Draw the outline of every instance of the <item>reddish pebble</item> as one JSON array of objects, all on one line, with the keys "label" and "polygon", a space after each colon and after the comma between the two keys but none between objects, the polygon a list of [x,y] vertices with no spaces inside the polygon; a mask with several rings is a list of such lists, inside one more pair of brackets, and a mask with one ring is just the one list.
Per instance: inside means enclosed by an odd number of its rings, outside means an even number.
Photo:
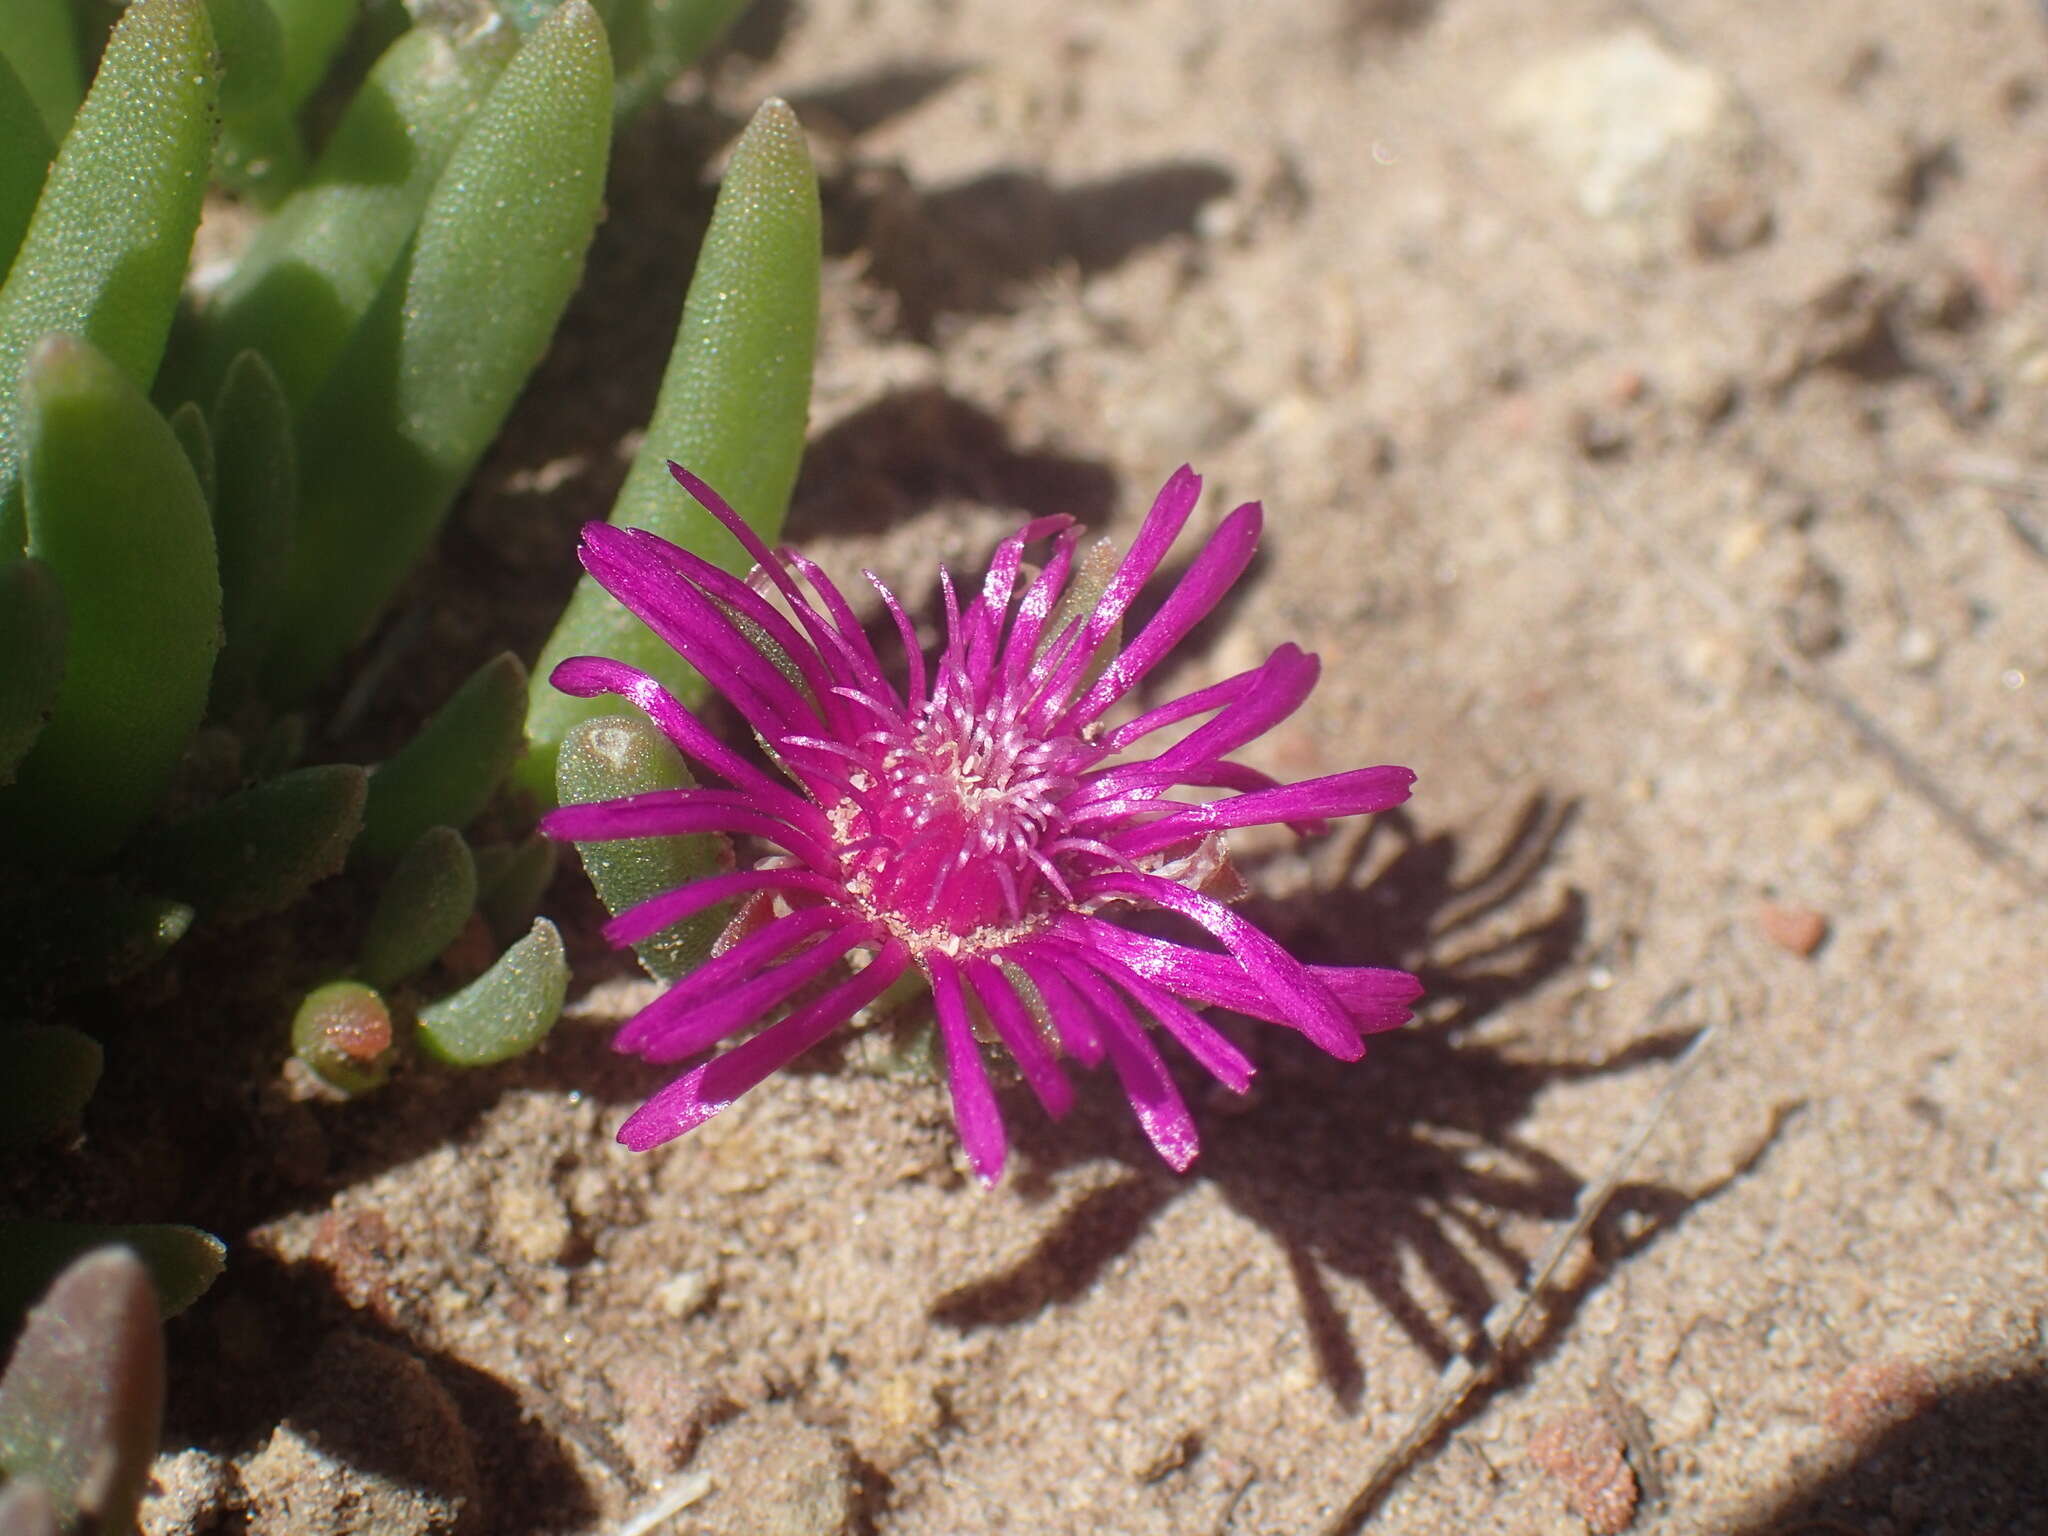
[{"label": "reddish pebble", "polygon": [[1860,1442],[1913,1417],[1935,1402],[1939,1391],[1929,1371],[1913,1361],[1890,1358],[1857,1363],[1846,1370],[1831,1389],[1822,1409],[1823,1422],[1832,1433],[1846,1440]]},{"label": "reddish pebble", "polygon": [[1776,946],[1803,957],[1812,955],[1827,938],[1829,924],[1825,914],[1809,908],[1767,902],[1760,905],[1757,912],[1757,925],[1764,938]]},{"label": "reddish pebble", "polygon": [[1558,1415],[1545,1422],[1529,1441],[1529,1458],[1562,1483],[1567,1501],[1596,1536],[1616,1536],[1632,1523],[1639,1496],[1637,1480],[1626,1460],[1624,1438],[1608,1418],[1596,1409],[1586,1408]]}]

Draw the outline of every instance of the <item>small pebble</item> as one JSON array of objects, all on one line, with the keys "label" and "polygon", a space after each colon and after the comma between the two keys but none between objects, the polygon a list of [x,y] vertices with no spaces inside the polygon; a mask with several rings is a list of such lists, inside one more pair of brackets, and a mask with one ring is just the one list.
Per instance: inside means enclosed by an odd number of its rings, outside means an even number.
[{"label": "small pebble", "polygon": [[1811,956],[1826,939],[1829,928],[1827,916],[1814,909],[1765,901],[1758,907],[1756,920],[1759,931],[1769,943],[1802,957]]},{"label": "small pebble", "polygon": [[1596,1536],[1616,1536],[1633,1522],[1639,1494],[1636,1478],[1625,1457],[1625,1443],[1618,1429],[1597,1409],[1585,1408],[1553,1416],[1538,1429],[1529,1442],[1529,1458],[1563,1485],[1566,1500]]}]

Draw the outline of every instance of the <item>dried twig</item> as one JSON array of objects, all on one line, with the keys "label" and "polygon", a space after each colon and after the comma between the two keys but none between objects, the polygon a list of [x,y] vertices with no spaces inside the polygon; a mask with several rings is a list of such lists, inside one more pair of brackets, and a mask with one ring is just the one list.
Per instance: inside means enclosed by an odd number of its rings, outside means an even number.
[{"label": "dried twig", "polygon": [[1524,1285],[1489,1311],[1475,1340],[1446,1368],[1397,1441],[1383,1454],[1362,1486],[1326,1530],[1326,1536],[1351,1536],[1400,1477],[1436,1439],[1476,1388],[1498,1372],[1519,1330],[1530,1317],[1568,1253],[1601,1214],[1692,1073],[1718,1027],[1718,1019],[1705,1024],[1675,1064],[1669,1079],[1619,1143],[1599,1178],[1581,1190],[1571,1221],[1557,1236]]}]

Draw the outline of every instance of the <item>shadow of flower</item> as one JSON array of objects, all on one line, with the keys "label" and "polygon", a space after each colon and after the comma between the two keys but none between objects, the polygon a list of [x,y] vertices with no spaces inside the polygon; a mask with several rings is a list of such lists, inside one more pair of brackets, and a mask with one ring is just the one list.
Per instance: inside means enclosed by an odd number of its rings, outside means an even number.
[{"label": "shadow of flower", "polygon": [[[1586,930],[1585,901],[1573,891],[1528,914],[1536,878],[1571,817],[1538,793],[1477,876],[1459,878],[1460,846],[1450,833],[1420,834],[1406,814],[1390,814],[1336,855],[1303,895],[1247,913],[1306,959],[1402,965],[1421,973],[1430,995],[1419,1023],[1376,1040],[1363,1063],[1340,1067],[1289,1033],[1258,1026],[1236,1036],[1261,1064],[1250,1100],[1205,1090],[1203,1155],[1184,1180],[1159,1167],[1113,1088],[1091,1078],[1069,1120],[1056,1126],[1021,1105],[1014,1118],[1023,1190],[1049,1195],[1057,1172],[1100,1159],[1124,1164],[1130,1171],[1061,1211],[1031,1254],[1011,1270],[952,1289],[932,1308],[935,1319],[963,1332],[1005,1325],[1077,1297],[1175,1201],[1207,1184],[1270,1235],[1285,1255],[1327,1388],[1348,1412],[1361,1402],[1364,1367],[1329,1276],[1359,1281],[1417,1348],[1439,1367],[1466,1346],[1506,1287],[1522,1282],[1531,1259],[1510,1233],[1514,1221],[1568,1219],[1583,1182],[1577,1171],[1516,1131],[1545,1088],[1678,1056],[1692,1032],[1655,1032],[1605,1061],[1531,1057],[1470,1036],[1480,1021],[1559,974],[1575,957]],[[1678,1190],[1625,1184],[1619,1199],[1637,1213],[1636,1247],[1669,1225],[1688,1204]],[[1505,914],[1512,921],[1506,938],[1480,937]],[[1376,862],[1380,844],[1400,845]]]}]

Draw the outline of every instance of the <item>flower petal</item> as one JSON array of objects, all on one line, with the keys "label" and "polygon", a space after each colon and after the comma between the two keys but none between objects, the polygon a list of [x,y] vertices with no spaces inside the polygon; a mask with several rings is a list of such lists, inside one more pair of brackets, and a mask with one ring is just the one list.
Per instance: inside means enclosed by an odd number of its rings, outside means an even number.
[{"label": "flower petal", "polygon": [[607,693],[618,695],[642,711],[683,754],[735,786],[775,800],[778,805],[803,802],[786,786],[775,782],[722,743],[658,681],[636,668],[601,657],[576,657],[563,660],[550,675],[551,685],[564,693],[585,698]]},{"label": "flower petal", "polygon": [[[846,956],[861,937],[860,925],[849,924],[831,932],[790,959],[698,1001],[692,1008],[673,1008],[663,1011],[664,1023],[647,1027],[637,1040],[632,1052],[648,1062],[671,1063],[698,1054],[740,1029],[762,1018]],[[645,1019],[653,1007],[640,1016]]]},{"label": "flower petal", "polygon": [[1109,1056],[1142,1129],[1163,1158],[1178,1172],[1185,1172],[1199,1151],[1199,1138],[1185,1103],[1159,1051],[1112,991],[1087,966],[1054,960],[1061,971],[1098,1011]]},{"label": "flower petal", "polygon": [[1282,822],[1297,822],[1377,812],[1405,802],[1416,775],[1406,767],[1384,766],[1350,771],[1305,781],[1258,790],[1219,801],[1187,806],[1146,825],[1117,834],[1114,845],[1125,855],[1137,858],[1203,832]]},{"label": "flower petal", "polygon": [[[1341,1059],[1355,1060],[1364,1050],[1356,1029],[1328,989],[1269,936],[1225,906],[1169,879],[1137,872],[1112,871],[1092,877],[1075,888],[1078,898],[1120,894],[1185,915],[1217,937],[1267,994],[1291,1010],[1291,1022],[1319,1046]],[[1073,928],[1087,921],[1067,913],[1056,924],[1056,929],[1085,942],[1085,934],[1074,935]]]},{"label": "flower petal", "polygon": [[775,919],[677,981],[618,1031],[612,1048],[622,1053],[638,1053],[644,1043],[671,1028],[674,1020],[720,990],[741,982],[811,937],[845,921],[845,914],[830,908],[810,908]]},{"label": "flower petal", "polygon": [[1080,700],[1055,717],[1061,729],[1076,730],[1090,723],[1145,676],[1211,611],[1242,575],[1256,551],[1263,517],[1258,503],[1248,503],[1234,510],[1223,522],[1163,604],[1140,633],[1117,654]]},{"label": "flower petal", "polygon": [[1002,1121],[965,1005],[959,970],[945,954],[934,951],[924,956],[921,962],[930,979],[938,1029],[946,1053],[949,1088],[958,1130],[972,1168],[985,1187],[992,1187],[999,1179],[1006,1159],[1007,1143]]},{"label": "flower petal", "polygon": [[1055,940],[1046,942],[1088,966],[1126,992],[1184,1046],[1210,1074],[1234,1092],[1242,1094],[1249,1089],[1255,1069],[1249,1059],[1211,1023],[1166,990],[1155,985],[1118,960],[1098,950],[1087,950]]},{"label": "flower petal", "polygon": [[602,930],[607,942],[618,948],[633,944],[694,915],[744,894],[764,890],[801,890],[829,898],[843,894],[844,886],[825,876],[791,867],[775,867],[731,872],[694,881],[634,905],[614,917]]},{"label": "flower petal", "polygon": [[704,1064],[662,1089],[623,1122],[616,1138],[634,1152],[650,1149],[696,1128],[775,1072],[811,1048],[886,990],[906,968],[909,956],[900,942],[894,941],[860,972],[760,1034]]},{"label": "flower petal", "polygon": [[[1297,1028],[1288,1011],[1269,996],[1232,956],[1199,950],[1099,920],[1088,941],[1093,947],[1116,956],[1136,972],[1193,1001],[1226,1007],[1256,1019]],[[1361,1032],[1377,1032],[1409,1022],[1411,1005],[1422,993],[1420,981],[1408,972],[1382,968],[1308,965],[1303,968],[1331,991]]]},{"label": "flower petal", "polygon": [[999,967],[984,958],[972,957],[963,961],[964,976],[1000,1039],[1046,1112],[1055,1119],[1063,1117],[1073,1105],[1073,1091],[1025,1005]]},{"label": "flower petal", "polygon": [[751,833],[776,843],[818,869],[832,869],[837,862],[827,846],[811,833],[795,827],[743,791],[693,789],[653,791],[612,800],[560,807],[543,817],[539,827],[551,838],[574,841],[606,841],[637,837],[679,835],[716,831]]}]

